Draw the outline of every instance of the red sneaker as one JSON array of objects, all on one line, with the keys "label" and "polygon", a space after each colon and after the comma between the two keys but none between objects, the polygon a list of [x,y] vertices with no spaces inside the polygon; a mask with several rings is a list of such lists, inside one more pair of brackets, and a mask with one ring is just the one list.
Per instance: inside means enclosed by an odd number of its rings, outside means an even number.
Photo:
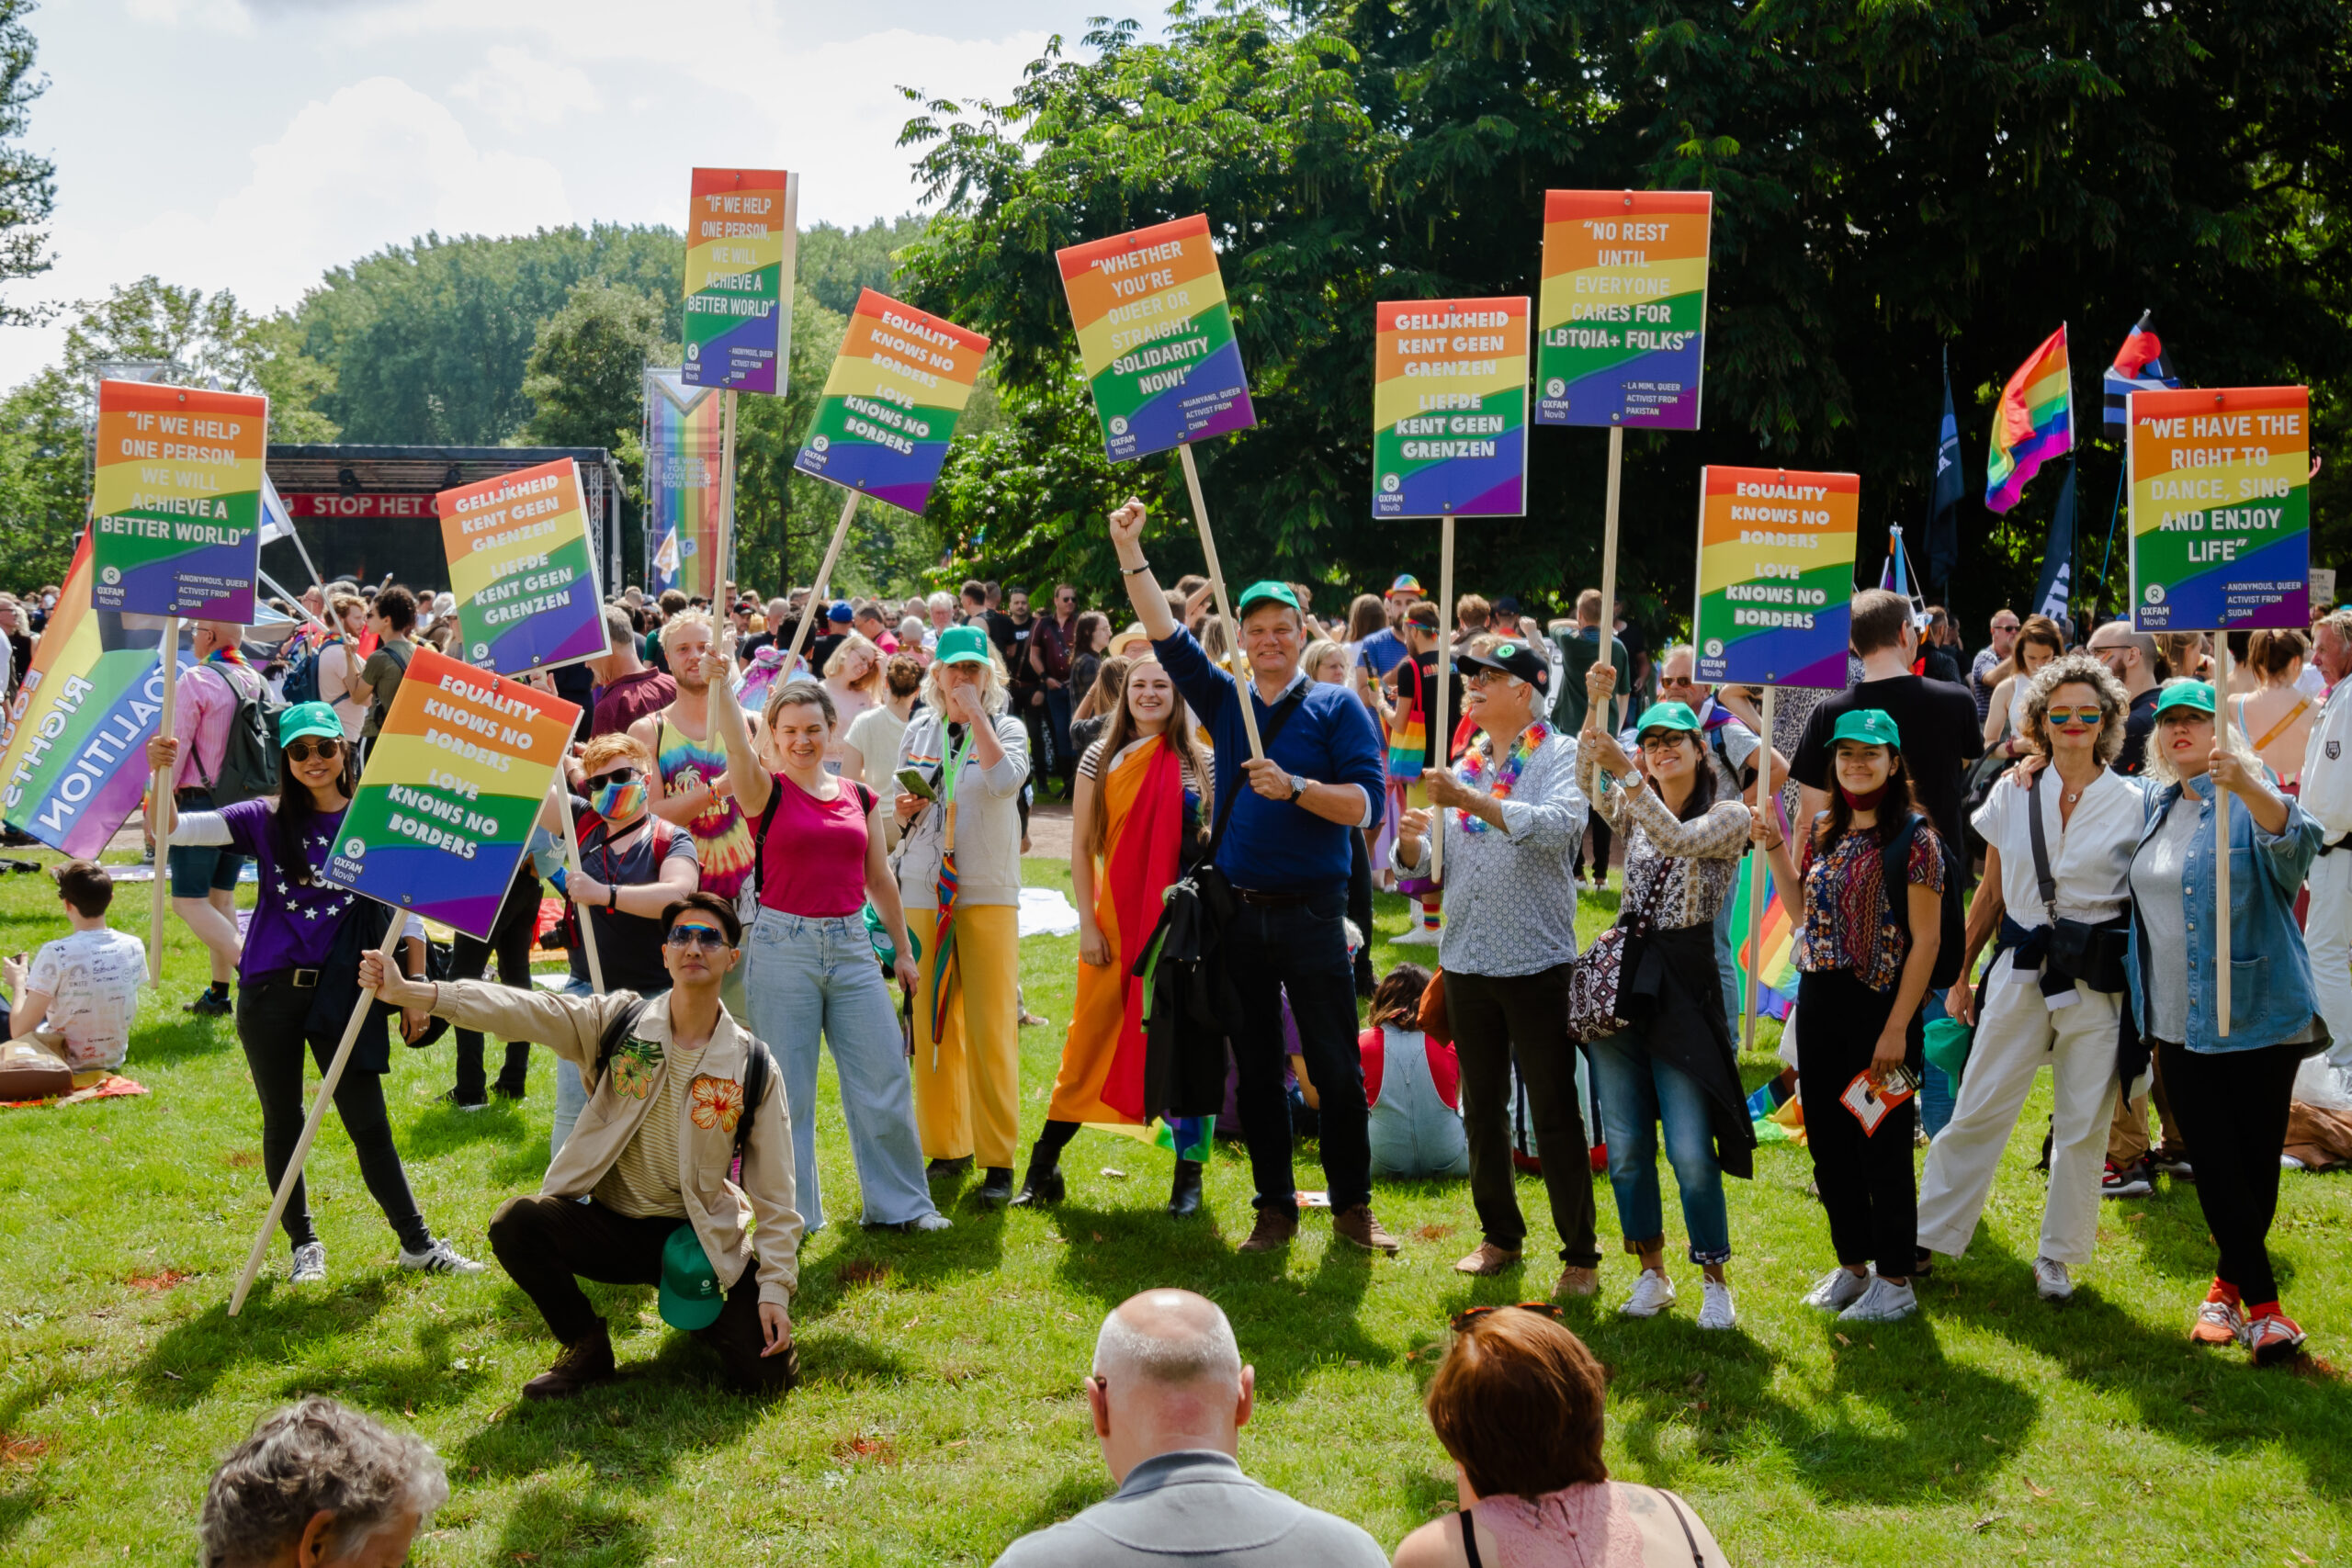
[{"label": "red sneaker", "polygon": [[2191,1338],[2194,1343],[2216,1347],[2246,1342],[2247,1325],[2238,1302],[2222,1295],[2217,1286],[2199,1309],[2191,1328]]},{"label": "red sneaker", "polygon": [[2291,1359],[2304,1343],[2306,1336],[2297,1324],[2278,1310],[2275,1302],[2259,1308],[2245,1328],[2245,1340],[2253,1361],[2258,1365],[2269,1365]]}]

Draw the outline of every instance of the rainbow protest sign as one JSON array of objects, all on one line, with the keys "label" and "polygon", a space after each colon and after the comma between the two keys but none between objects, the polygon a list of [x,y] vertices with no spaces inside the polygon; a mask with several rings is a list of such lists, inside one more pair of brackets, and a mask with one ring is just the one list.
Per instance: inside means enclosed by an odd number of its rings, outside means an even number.
[{"label": "rainbow protest sign", "polygon": [[685,388],[676,368],[649,368],[644,371],[645,525],[650,587],[655,593],[671,589],[717,603],[723,583],[718,549],[724,534],[719,468],[724,457],[723,400],[714,389]]},{"label": "rainbow protest sign", "polygon": [[[139,807],[150,777],[144,763],[144,744],[156,731],[164,680],[158,654],[161,623],[142,615],[134,628],[120,613],[96,609],[92,601],[93,544],[86,531],[77,547],[58,602],[36,649],[30,669],[9,711],[0,750],[0,818],[69,855],[95,859]],[[183,646],[178,658],[183,671],[193,664]]]},{"label": "rainbow protest sign", "polygon": [[2141,631],[2303,628],[2309,626],[2310,430],[2308,389],[2301,387],[2133,391],[2128,402],[2131,562],[2134,626]]},{"label": "rainbow protest sign", "polygon": [[460,647],[477,668],[505,672],[558,666],[605,656],[609,649],[594,569],[594,553],[576,463],[566,458],[439,492],[436,500],[456,604]]},{"label": "rainbow protest sign", "polygon": [[1534,420],[1538,423],[1686,430],[1699,429],[1712,206],[1710,192],[1546,191]]},{"label": "rainbow protest sign", "polygon": [[1474,515],[1514,516],[1524,514],[1530,299],[1525,298],[1385,302],[1376,305],[1373,515],[1377,518]]},{"label": "rainbow protest sign", "polygon": [[801,471],[920,514],[941,470],[955,423],[971,393],[990,340],[872,290],[865,288],[851,317],[815,418],[793,465]]},{"label": "rainbow protest sign", "polygon": [[782,391],[788,357],[791,295],[797,239],[797,177],[784,171],[695,168],[692,175],[684,295],[684,383],[775,395]]},{"label": "rainbow protest sign", "polygon": [[1255,424],[1254,412],[1206,217],[1193,216],[1061,250],[1056,254],[1109,456],[1115,460],[1130,459]]},{"label": "rainbow protest sign", "polygon": [[260,500],[267,438],[267,399],[263,396],[201,390],[162,384],[107,380],[100,382],[93,499],[94,603],[99,610],[171,615],[246,624],[253,620],[259,551]]},{"label": "rainbow protest sign", "polygon": [[324,871],[324,880],[486,941],[573,730],[579,708],[539,690],[419,647],[388,712]]},{"label": "rainbow protest sign", "polygon": [[1702,682],[1844,689],[1859,512],[1858,475],[1708,466],[1702,468],[1693,645],[1697,653],[1695,678]]}]

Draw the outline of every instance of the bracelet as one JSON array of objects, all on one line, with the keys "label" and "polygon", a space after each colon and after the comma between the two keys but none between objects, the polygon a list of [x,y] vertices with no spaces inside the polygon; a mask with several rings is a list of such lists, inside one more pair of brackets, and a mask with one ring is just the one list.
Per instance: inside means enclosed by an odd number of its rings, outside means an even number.
[{"label": "bracelet", "polygon": [[608,908],[617,911],[617,903],[618,888],[617,885],[608,885]]},{"label": "bracelet", "polygon": [[1148,561],[1134,567],[1122,569],[1122,575],[1136,575],[1146,573],[1151,570]]}]

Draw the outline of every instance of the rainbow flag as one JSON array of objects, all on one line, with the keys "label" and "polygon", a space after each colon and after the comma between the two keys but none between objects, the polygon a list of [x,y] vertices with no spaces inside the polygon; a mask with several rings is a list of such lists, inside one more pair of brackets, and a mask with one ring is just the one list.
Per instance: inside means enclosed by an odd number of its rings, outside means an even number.
[{"label": "rainbow flag", "polygon": [[717,554],[724,532],[720,472],[723,456],[723,400],[714,388],[689,387],[677,368],[648,367],[643,376],[646,527],[649,537],[659,542],[651,556],[651,588],[656,592],[674,588],[692,597],[718,600],[724,574]]},{"label": "rainbow flag", "polygon": [[944,464],[954,425],[968,400],[990,340],[866,288],[851,316],[811,425],[794,461],[795,468],[921,515]]},{"label": "rainbow flag", "polygon": [[2065,326],[2043,342],[2007,381],[1996,406],[1987,465],[1986,505],[1991,511],[2006,513],[2020,500],[2025,487],[2043,463],[2072,450],[2072,395]]},{"label": "rainbow flag", "polygon": [[[149,779],[143,747],[156,730],[164,681],[158,655],[160,619],[97,609],[93,604],[92,540],[85,530],[75,550],[57,606],[39,644],[29,671],[0,728],[0,818],[68,855],[95,858],[140,806]],[[195,663],[183,648],[178,657],[184,670]]]},{"label": "rainbow flag", "polygon": [[1751,868],[1745,859],[1739,867],[1730,919],[1735,961],[1744,1002],[1749,973],[1758,972],[1761,981],[1758,995],[1758,1016],[1785,1021],[1796,1000],[1798,978],[1792,957],[1794,931],[1786,909],[1775,895],[1772,877],[1769,871],[1764,881],[1766,903],[1758,941],[1763,956],[1760,970],[1754,965],[1747,938],[1749,926]]}]

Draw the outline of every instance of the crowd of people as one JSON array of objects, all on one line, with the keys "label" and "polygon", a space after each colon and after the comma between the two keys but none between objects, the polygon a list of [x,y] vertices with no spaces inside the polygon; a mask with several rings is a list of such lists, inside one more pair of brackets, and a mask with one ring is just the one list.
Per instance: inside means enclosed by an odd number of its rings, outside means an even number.
[{"label": "crowd of people", "polygon": [[[260,1103],[266,1179],[285,1170],[303,1116],[303,1054],[323,1065],[363,994],[376,1002],[334,1104],[406,1268],[442,1275],[482,1270],[418,1212],[384,1107],[390,1042],[455,1033],[454,1109],[525,1099],[534,1043],[554,1052],[552,1131],[541,1191],[505,1202],[485,1237],[558,1346],[526,1397],[561,1398],[616,1376],[611,1341],[579,1280],[656,1283],[665,1320],[705,1339],[738,1387],[780,1392],[798,1375],[790,1314],[801,1238],[841,1216],[918,1235],[949,1228],[957,1205],[1049,1207],[1067,1198],[1061,1156],[1085,1123],[1149,1127],[1173,1156],[1168,1213],[1200,1213],[1216,1139],[1240,1140],[1253,1213],[1240,1252],[1279,1251],[1319,1212],[1340,1245],[1398,1252],[1374,1208],[1379,1180],[1464,1177],[1480,1238],[1452,1268],[1482,1278],[1520,1268],[1530,1238],[1515,1174],[1539,1170],[1560,1267],[1551,1301],[1603,1289],[1594,1178],[1605,1170],[1629,1271],[1619,1312],[1647,1319],[1677,1307],[1658,1154],[1673,1176],[1701,1329],[1734,1330],[1735,1182],[1754,1175],[1758,1112],[1794,1100],[1826,1229],[1808,1306],[1873,1324],[1922,1311],[1918,1281],[1967,1248],[2039,1071],[2052,1077],[2034,1290],[2064,1303],[2094,1259],[2099,1202],[2192,1179],[2216,1255],[2189,1336],[2275,1362],[2301,1347],[2266,1247],[2284,1169],[2352,1160],[2352,761],[2345,758],[2352,612],[2215,642],[1999,611],[1973,658],[1949,613],[1879,589],[1854,595],[1848,687],[1778,694],[1699,683],[1688,645],[1662,646],[1594,590],[1546,625],[1509,598],[1434,604],[1409,574],[1318,621],[1307,584],[1250,582],[1223,620],[1204,579],[1155,577],[1135,501],[1109,519],[1125,604],[982,582],[911,600],[616,594],[603,658],[532,679],[581,705],[580,738],[490,935],[435,959],[424,926],[322,883],[319,871],[412,656],[452,637],[449,596],[329,583],[286,607],[297,628],[271,646],[240,626],[199,622],[174,735],[150,743],[173,907],[210,964],[190,1012],[232,1016]],[[1715,1551],[1678,1499],[1607,1482],[1591,1356],[1539,1303],[1464,1318],[1429,1395],[1431,1424],[1461,1468],[1462,1515],[1408,1538],[1396,1562],[1524,1562],[1558,1533]],[[1230,1460],[1250,1385],[1221,1313],[1196,1296],[1150,1291],[1106,1321],[1091,1393],[1116,1498],[1007,1552],[1011,1563],[1114,1560],[1182,1485],[1219,1488],[1220,1507],[1170,1516],[1231,1561],[1380,1561],[1368,1538],[1250,1483]],[[358,1529],[333,1468],[381,1467],[369,1529],[413,1529],[441,1494],[427,1458],[351,1414],[315,1402],[265,1423],[207,1500],[211,1562],[314,1528]],[[142,949],[107,929],[107,873],[80,861],[58,869],[68,934],[8,970],[14,1036],[80,1074],[121,1065]],[[1033,807],[1066,802],[1078,917],[1077,991],[1043,1120],[1023,1126],[1019,908]],[[1753,852],[1789,919],[1799,980],[1774,1082],[1751,1095],[1741,1074],[1736,884]],[[814,1112],[822,1051],[832,1055],[856,1192],[820,1192]],[[1431,964],[1373,964],[1374,890],[1399,893]],[[283,1215],[291,1284],[329,1277],[300,1188]],[[272,776],[240,775],[235,737],[269,714]],[[1615,874],[1614,921],[1580,942],[1577,912]],[[560,988],[531,986],[534,944],[565,953]],[[1294,1159],[1308,1132],[1323,1187],[1302,1192]],[[249,925],[234,905],[246,862],[258,875]]]}]

